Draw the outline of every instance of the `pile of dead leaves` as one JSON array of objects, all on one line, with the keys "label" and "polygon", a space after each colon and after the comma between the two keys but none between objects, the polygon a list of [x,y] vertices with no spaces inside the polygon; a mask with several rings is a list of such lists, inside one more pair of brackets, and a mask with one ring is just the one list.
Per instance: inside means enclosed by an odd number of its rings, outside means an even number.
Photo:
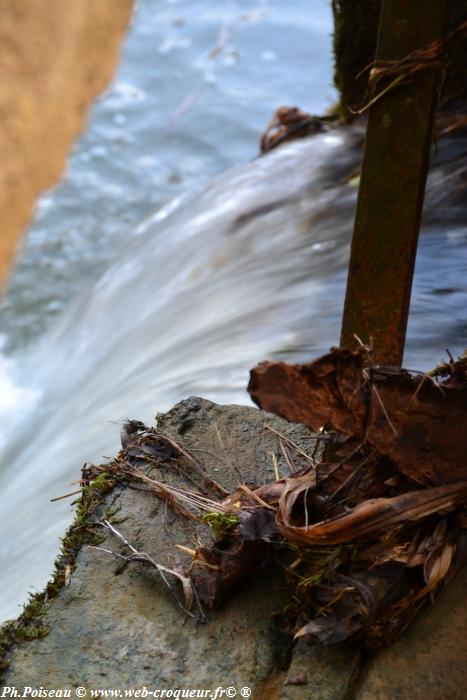
[{"label": "pile of dead leaves", "polygon": [[308,426],[314,431],[335,431],[334,459],[306,468],[272,484],[253,489],[240,489],[221,502],[226,511],[238,516],[238,524],[223,532],[212,550],[197,550],[191,574],[204,604],[213,608],[233,583],[258,564],[258,557],[272,557],[283,567],[292,590],[293,608],[286,621],[294,635],[327,644],[361,635],[372,648],[391,641],[408,625],[423,604],[455,573],[467,556],[467,470],[464,459],[467,440],[467,357],[447,364],[430,374],[416,374],[392,368],[371,366],[364,349],[357,351],[336,350],[314,362],[297,367],[279,363],[264,363],[252,371],[249,391],[259,407]]},{"label": "pile of dead leaves", "polygon": [[[310,457],[305,468],[296,469],[293,456],[294,442],[287,445],[289,476],[259,487],[241,485],[230,495],[206,476],[202,478],[212,494],[209,498],[198,491],[182,491],[152,480],[152,490],[184,514],[209,524],[216,533],[215,542],[191,551],[192,562],[184,573],[196,593],[196,600],[203,610],[215,608],[244,577],[256,570],[261,562],[271,562],[283,569],[291,590],[291,603],[282,617],[282,626],[296,637],[305,637],[313,642],[332,643],[351,638],[362,637],[370,649],[390,642],[404,630],[420,609],[449,580],[467,559],[467,472],[465,461],[467,430],[467,356],[443,365],[430,373],[418,373],[372,365],[365,351],[334,350],[314,362],[298,366],[265,362],[252,371],[249,392],[260,407],[290,420],[304,423],[314,431],[334,437],[324,462],[317,463]],[[153,430],[148,446],[158,441],[158,450],[181,451],[199,469],[194,457]],[[123,460],[128,477],[143,474]],[[148,483],[151,477],[141,476]]]}]

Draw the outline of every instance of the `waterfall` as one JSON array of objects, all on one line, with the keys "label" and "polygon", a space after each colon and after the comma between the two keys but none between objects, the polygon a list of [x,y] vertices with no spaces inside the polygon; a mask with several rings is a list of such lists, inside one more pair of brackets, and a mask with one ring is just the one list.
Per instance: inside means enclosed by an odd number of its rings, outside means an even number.
[{"label": "waterfall", "polygon": [[[40,589],[49,576],[60,538],[73,513],[68,500],[50,504],[50,499],[72,490],[70,483],[79,479],[82,462],[109,459],[119,450],[119,421],[129,416],[153,424],[155,413],[192,394],[220,402],[247,403],[248,370],[260,360],[271,358],[300,361],[316,357],[338,341],[350,237],[357,190],[354,174],[360,158],[361,132],[357,129],[340,129],[286,145],[264,157],[219,176],[203,188],[182,197],[129,232],[125,243],[116,250],[114,259],[76,297],[55,326],[11,366],[0,368],[0,380],[8,389],[11,400],[0,406],[0,432],[3,468],[0,474],[0,510],[4,529],[0,541],[0,567],[2,571],[2,616],[14,615],[32,585]],[[437,361],[448,344],[452,352],[463,350],[462,318],[467,299],[466,217],[441,195],[463,175],[463,163],[444,165],[442,148],[432,172],[417,265],[405,366],[425,369]],[[13,412],[12,401],[22,408]]]}]

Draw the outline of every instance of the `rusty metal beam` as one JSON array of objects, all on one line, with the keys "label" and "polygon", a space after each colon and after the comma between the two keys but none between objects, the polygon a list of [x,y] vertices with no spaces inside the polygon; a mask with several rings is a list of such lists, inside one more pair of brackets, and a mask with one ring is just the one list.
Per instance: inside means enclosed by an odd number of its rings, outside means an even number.
[{"label": "rusty metal beam", "polygon": [[[342,327],[341,346],[351,347],[355,345],[354,333],[365,342],[373,341],[375,362],[400,366],[402,362],[413,274],[430,150],[440,71],[431,69],[418,72],[402,85],[388,92],[370,107],[350,261]],[[383,0],[376,53],[376,63],[399,60],[443,37],[449,0]]]}]

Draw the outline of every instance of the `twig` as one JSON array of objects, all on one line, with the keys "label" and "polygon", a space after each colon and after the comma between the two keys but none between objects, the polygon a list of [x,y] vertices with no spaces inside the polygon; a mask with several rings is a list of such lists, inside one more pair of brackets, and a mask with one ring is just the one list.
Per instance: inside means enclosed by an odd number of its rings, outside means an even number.
[{"label": "twig", "polygon": [[[223,451],[227,461],[228,467],[233,471],[234,471],[239,481],[242,482],[243,478],[241,473],[237,466],[232,461],[229,453],[226,448],[223,440],[219,430],[217,422],[215,422],[214,426],[219,443]],[[226,491],[223,495],[227,495]],[[226,432],[226,436],[228,440],[228,437]]]},{"label": "twig", "polygon": [[103,525],[112,531],[112,533],[116,535],[128,548],[132,550],[133,553],[137,554],[138,550],[129,543],[123,536],[108,520],[104,520]]},{"label": "twig", "polygon": [[373,384],[372,383],[371,387],[374,392],[380,406],[385,416],[387,421],[394,433],[398,439],[400,437],[387,412],[381,397],[375,385]]},{"label": "twig", "polygon": [[287,465],[289,469],[290,473],[294,474],[297,471],[290,455],[285,444],[283,442],[281,438],[279,441],[281,450],[284,456]]},{"label": "twig", "polygon": [[182,506],[178,501],[182,501],[198,508],[199,506],[195,499],[186,493],[157,481],[149,477],[133,467],[128,466],[122,470],[124,473],[149,485],[158,496],[162,497],[177,511],[184,517],[188,519],[196,519],[196,517]]},{"label": "twig", "polygon": [[245,485],[241,484],[238,488],[243,491],[257,502],[262,506],[274,511],[277,510],[269,504],[258,496],[255,492]]},{"label": "twig", "polygon": [[374,351],[373,344],[373,340],[374,339],[370,338],[370,343],[366,345],[356,333],[354,333],[353,336],[361,348],[366,352],[368,361],[369,361],[371,365],[373,362],[373,357]]},{"label": "twig", "polygon": [[423,48],[417,49],[401,59],[390,61],[375,61],[368,65],[359,73],[357,78],[370,68],[368,84],[370,91],[370,96],[375,92],[378,85],[383,78],[395,78],[384,89],[375,96],[363,107],[357,111],[349,110],[355,114],[360,114],[366,111],[386,93],[403,84],[406,79],[415,75],[421,71],[426,70],[441,69],[445,72],[449,65],[443,55],[446,49],[452,45],[464,40],[467,33],[467,21],[464,21],[443,39],[438,39]]},{"label": "twig", "polygon": [[79,489],[72,492],[67,493],[61,496],[50,499],[50,502],[54,502],[70,497],[74,495],[81,494],[83,489]]},{"label": "twig", "polygon": [[377,102],[386,94],[392,90],[399,85],[404,85],[406,80],[408,76],[417,71],[414,70],[404,74],[403,74],[394,79],[391,83],[374,97],[365,105],[359,110],[354,110],[349,107],[348,108],[351,113],[356,115],[360,115],[366,111]]},{"label": "twig", "polygon": [[192,455],[179,443],[171,436],[167,433],[160,431],[160,435],[176,450],[184,456],[187,460],[191,462],[195,469],[204,479],[208,483],[221,495],[225,497],[229,493],[207,473],[201,463]]},{"label": "twig", "polygon": [[[275,434],[283,440],[289,444],[300,454],[312,464],[315,465],[317,461],[309,455],[293,441],[268,424],[265,424],[265,428],[269,430]],[[316,440],[320,439],[319,437],[315,438]]]},{"label": "twig", "polygon": [[[125,556],[108,549],[98,546],[87,545],[89,548],[98,550],[124,560],[128,563],[135,562],[139,562],[148,565],[157,570],[162,580],[184,613],[194,619],[204,622],[206,618],[198,596],[192,581],[181,573],[157,563],[147,553],[138,551],[134,546],[130,544],[122,534],[108,521],[104,520],[100,525],[109,530],[127,546],[133,553],[129,556]],[[167,578],[166,574],[170,574],[176,577],[181,583],[183,588],[185,600],[185,604],[181,601],[179,596]],[[199,615],[192,613],[189,609],[192,605],[195,598],[199,611]]]},{"label": "twig", "polygon": [[360,470],[369,460],[372,456],[371,453],[365,457],[361,463],[356,466],[354,470],[349,476],[336,490],[330,497],[330,500],[334,500],[339,493],[350,483]]},{"label": "twig", "polygon": [[120,467],[122,474],[140,481],[144,483],[158,496],[164,499],[174,510],[178,512],[184,517],[191,520],[198,520],[198,515],[195,515],[186,509],[181,503],[187,504],[199,512],[204,511],[221,513],[225,513],[225,508],[219,502],[214,500],[199,493],[190,491],[165,484],[150,477],[130,465],[125,464]]},{"label": "twig", "polygon": [[415,400],[428,377],[426,374],[424,374],[416,389],[414,393],[409,400],[406,407],[407,412],[412,402]]},{"label": "twig", "polygon": [[305,519],[305,529],[308,529],[308,516],[307,499],[308,493],[311,487],[309,485],[305,490],[303,502],[304,503]]},{"label": "twig", "polygon": [[360,442],[351,453],[343,458],[331,468],[329,472],[321,477],[320,482],[321,483],[332,476],[338,469],[346,463],[354,456],[360,451],[364,444],[364,442]]},{"label": "twig", "polygon": [[205,449],[191,447],[191,451],[194,452],[198,452],[209,455],[211,457],[220,462],[225,466],[228,466],[226,462],[217,454],[212,452]]},{"label": "twig", "polygon": [[280,481],[280,476],[277,459],[274,451],[271,451],[271,453],[272,461],[276,479],[276,481]]},{"label": "twig", "polygon": [[194,558],[196,555],[196,550],[193,549],[182,545],[175,544],[175,547],[186,554],[187,554]]},{"label": "twig", "polygon": [[455,364],[455,362],[454,358],[452,354],[448,348],[445,349],[445,350],[449,358],[450,362],[450,364]]}]

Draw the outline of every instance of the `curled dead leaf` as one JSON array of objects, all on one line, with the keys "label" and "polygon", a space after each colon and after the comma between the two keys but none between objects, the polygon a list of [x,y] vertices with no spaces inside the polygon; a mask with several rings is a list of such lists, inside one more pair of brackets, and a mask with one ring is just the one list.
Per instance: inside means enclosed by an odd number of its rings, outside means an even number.
[{"label": "curled dead leaf", "polygon": [[444,579],[450,568],[452,562],[454,550],[454,546],[449,543],[435,545],[426,558],[423,570],[426,583],[429,589],[432,590]]},{"label": "curled dead leaf", "polygon": [[307,637],[325,644],[334,643],[345,640],[355,632],[358,628],[350,618],[339,620],[335,615],[324,618],[320,618],[310,621],[299,629],[294,635],[294,639],[298,639],[302,637]]},{"label": "curled dead leaf", "polygon": [[[286,491],[280,501],[277,519],[279,530],[288,542],[299,544],[317,545],[340,544],[399,523],[418,520],[438,511],[450,508],[467,500],[467,481],[408,493],[396,497],[372,499],[364,502],[343,515],[308,526],[295,526],[290,524],[291,509],[297,498],[296,490]],[[288,493],[292,501],[292,507],[288,500]]]},{"label": "curled dead leaf", "polygon": [[318,642],[326,644],[336,643],[349,638],[370,624],[377,612],[388,590],[389,584],[384,578],[365,572],[351,576],[340,576],[333,587],[329,587],[330,602],[326,606],[327,615],[320,615],[313,620],[304,625],[295,633],[294,638],[308,637],[310,641]]},{"label": "curled dead leaf", "polygon": [[307,497],[308,493],[316,487],[316,476],[314,471],[301,476],[292,478],[287,478],[281,495],[279,501],[279,510],[282,515],[284,522],[290,523],[292,518],[292,512],[299,499],[303,498],[303,511],[306,524],[308,523],[308,516]]}]

